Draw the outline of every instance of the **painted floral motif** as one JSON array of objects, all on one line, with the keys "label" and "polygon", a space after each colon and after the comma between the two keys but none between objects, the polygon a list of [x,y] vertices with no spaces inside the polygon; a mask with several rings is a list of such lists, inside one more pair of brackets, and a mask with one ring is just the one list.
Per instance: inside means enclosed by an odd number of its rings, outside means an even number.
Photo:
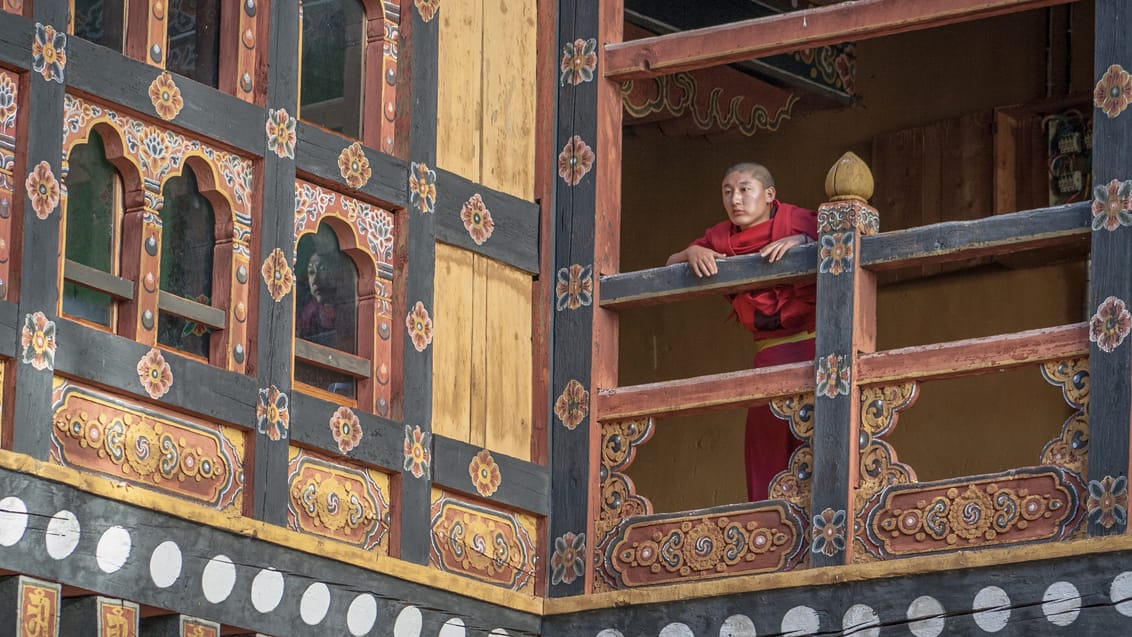
[{"label": "painted floral motif", "polygon": [[469,475],[478,494],[484,497],[489,497],[496,492],[501,483],[501,475],[499,467],[489,451],[485,449],[479,452],[471,461],[469,467]]},{"label": "painted floral motif", "polygon": [[368,181],[372,174],[371,168],[368,159],[365,155],[360,143],[355,142],[343,150],[338,157],[338,166],[342,177],[350,188],[356,190],[362,188]]},{"label": "painted floral motif", "polygon": [[577,380],[571,379],[555,402],[554,413],[568,430],[573,430],[587,417],[589,406],[589,394],[585,387]]},{"label": "painted floral motif", "polygon": [[1123,528],[1127,525],[1127,513],[1128,501],[1127,480],[1125,476],[1114,477],[1105,475],[1100,481],[1091,480],[1088,485],[1088,493],[1087,508],[1089,521],[1106,529],[1110,529],[1114,527]]},{"label": "painted floral motif", "polygon": [[556,310],[560,312],[564,309],[575,310],[581,307],[591,305],[593,292],[592,266],[588,265],[584,267],[579,264],[574,264],[566,268],[562,268],[557,272],[556,291]]},{"label": "painted floral motif", "polygon": [[434,212],[437,192],[436,187],[436,172],[423,163],[412,162],[409,180],[410,196],[410,204],[421,213],[429,213]]},{"label": "painted floral motif", "polygon": [[289,403],[287,395],[274,386],[259,389],[259,401],[257,407],[257,432],[266,435],[271,441],[278,441],[287,438],[289,433]]},{"label": "painted floral motif", "polygon": [[64,70],[67,62],[66,49],[67,35],[62,32],[57,32],[53,26],[37,23],[35,36],[32,46],[32,52],[33,58],[32,69],[40,73],[45,80],[63,83],[64,79]]},{"label": "painted floral motif", "polygon": [[845,361],[843,355],[831,354],[818,359],[815,379],[817,395],[823,395],[829,398],[834,398],[839,395],[849,395],[850,368],[844,365]]},{"label": "painted floral motif", "polygon": [[493,235],[494,223],[490,211],[486,208],[481,196],[476,192],[462,207],[460,216],[466,230],[477,245],[481,245]]},{"label": "painted floral motif", "polygon": [[362,438],[363,433],[358,416],[349,407],[341,406],[332,415],[329,422],[331,433],[341,453],[345,454],[356,448]]},{"label": "painted floral motif", "polygon": [[1121,182],[1113,178],[1107,185],[1095,187],[1092,208],[1092,229],[1114,231],[1121,226],[1132,226],[1132,180]]},{"label": "painted floral motif", "polygon": [[173,377],[170,366],[163,356],[160,350],[152,347],[139,361],[137,365],[138,379],[148,395],[154,399],[160,398],[168,392],[173,382]]},{"label": "painted floral motif", "polygon": [[18,103],[16,98],[17,90],[16,84],[8,74],[4,73],[0,73],[0,128],[4,128],[13,126],[15,122],[15,118],[18,108]]},{"label": "painted floral motif", "polygon": [[558,157],[558,174],[570,186],[577,185],[592,168],[595,158],[593,151],[577,134],[566,144]]},{"label": "painted floral motif", "polygon": [[561,75],[561,85],[571,84],[576,85],[593,80],[597,61],[596,48],[597,44],[596,39],[592,38],[588,40],[577,39],[572,43],[567,43],[563,49],[560,65]]},{"label": "painted floral motif", "polygon": [[820,262],[819,269],[821,273],[826,273],[836,276],[844,272],[851,272],[853,261],[853,235],[849,233],[822,234],[820,241],[821,246],[819,253]]},{"label": "painted floral motif", "polygon": [[174,119],[181,111],[184,105],[179,88],[175,84],[170,73],[166,70],[156,77],[150,85],[148,93],[152,104],[158,116],[167,121]]},{"label": "painted floral motif", "polygon": [[285,109],[272,110],[269,113],[266,125],[266,131],[268,148],[279,157],[294,159],[294,153],[296,141],[296,119],[290,116]]},{"label": "painted floral motif", "polygon": [[584,561],[586,537],[584,533],[576,534],[568,532],[554,540],[554,552],[551,558],[552,576],[552,585],[564,584],[568,585],[573,583],[578,578],[584,575],[585,565]]},{"label": "painted floral motif", "polygon": [[412,427],[405,425],[405,437],[403,445],[404,463],[403,468],[417,478],[421,478],[429,473],[431,457],[431,453],[429,449],[431,434],[423,432],[419,426]]},{"label": "painted floral motif", "polygon": [[414,3],[420,15],[422,21],[426,23],[430,22],[436,15],[439,9],[439,0],[414,0]]},{"label": "painted floral motif", "polygon": [[852,44],[848,44],[834,60],[834,66],[838,80],[846,93],[850,95],[855,95],[855,61],[856,59],[855,48]]},{"label": "painted floral motif", "polygon": [[50,165],[45,161],[40,161],[29,174],[25,181],[25,187],[33,209],[38,219],[45,220],[56,209],[60,200],[60,189],[58,180],[54,176]]},{"label": "painted floral motif", "polygon": [[1102,302],[1097,311],[1091,318],[1089,331],[1090,341],[1096,343],[1103,352],[1110,353],[1122,344],[1132,329],[1132,315],[1127,308],[1125,302],[1113,296],[1109,296]]},{"label": "painted floral motif", "polygon": [[56,347],[55,333],[56,327],[53,321],[48,320],[43,312],[38,311],[25,316],[25,322],[21,330],[22,361],[31,365],[35,370],[53,370]]},{"label": "painted floral motif", "polygon": [[811,534],[812,543],[811,550],[813,554],[822,554],[830,556],[845,549],[846,541],[845,524],[847,515],[844,510],[835,511],[830,508],[826,508],[818,515],[813,516]]},{"label": "painted floral motif", "polygon": [[1114,118],[1124,111],[1132,100],[1132,76],[1119,65],[1114,64],[1109,67],[1096,86],[1094,93],[1094,103],[1096,107],[1101,109],[1108,117]]},{"label": "painted floral motif", "polygon": [[414,306],[406,318],[406,325],[412,342],[415,349],[419,352],[423,352],[432,340],[433,325],[427,310],[422,303],[417,301]]},{"label": "painted floral motif", "polygon": [[261,269],[261,274],[270,295],[275,302],[279,302],[283,298],[293,289],[294,275],[281,249],[275,248],[265,261]]}]

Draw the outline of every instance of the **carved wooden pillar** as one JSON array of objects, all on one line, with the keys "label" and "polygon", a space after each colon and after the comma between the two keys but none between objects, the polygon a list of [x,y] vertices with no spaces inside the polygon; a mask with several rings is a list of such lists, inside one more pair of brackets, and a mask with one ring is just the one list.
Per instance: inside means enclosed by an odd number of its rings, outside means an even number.
[{"label": "carved wooden pillar", "polygon": [[860,417],[860,398],[856,370],[858,354],[875,350],[875,275],[860,268],[859,256],[860,237],[878,232],[878,212],[866,203],[873,191],[873,176],[862,160],[852,153],[846,153],[831,169],[826,180],[826,192],[831,201],[819,207],[818,218],[817,331],[816,344],[813,447],[814,461],[810,566],[845,564],[852,561],[853,490],[858,470],[858,433]]}]

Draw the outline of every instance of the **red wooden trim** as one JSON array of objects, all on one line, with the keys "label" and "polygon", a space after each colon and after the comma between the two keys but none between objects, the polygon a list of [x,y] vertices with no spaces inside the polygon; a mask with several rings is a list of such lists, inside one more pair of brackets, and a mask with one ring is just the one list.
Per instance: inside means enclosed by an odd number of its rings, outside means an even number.
[{"label": "red wooden trim", "polygon": [[814,47],[925,29],[1065,3],[1070,0],[886,0],[860,0],[835,5],[621,43],[606,44],[604,77],[618,81],[655,76],[710,67]]},{"label": "red wooden trim", "polygon": [[1053,360],[1085,356],[1089,354],[1088,323],[1078,323],[1062,326],[1038,329],[1000,336],[984,337],[931,345],[910,347],[863,355],[858,360],[859,383],[877,385],[908,379],[922,380],[947,378],[1001,370]]},{"label": "red wooden trim", "polygon": [[379,9],[375,12],[367,8],[365,28],[364,60],[363,67],[364,71],[362,104],[363,108],[362,139],[364,143],[372,148],[379,148],[386,152],[391,152],[392,148],[382,144],[382,126],[384,102],[383,88],[385,83],[384,76],[384,58],[383,47],[385,32],[385,23],[383,12]]}]

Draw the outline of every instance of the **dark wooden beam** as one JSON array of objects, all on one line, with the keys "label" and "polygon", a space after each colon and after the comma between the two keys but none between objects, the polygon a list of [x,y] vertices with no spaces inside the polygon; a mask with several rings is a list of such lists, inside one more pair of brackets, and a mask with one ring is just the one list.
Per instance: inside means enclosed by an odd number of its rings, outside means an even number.
[{"label": "dark wooden beam", "polygon": [[859,0],[840,4],[622,43],[605,44],[604,74],[607,79],[620,81],[704,68],[841,42],[865,39],[942,26],[1065,3],[1072,0],[951,0],[945,3],[934,0]]},{"label": "dark wooden beam", "polygon": [[[402,424],[354,408],[353,412],[358,418],[363,434],[357,446],[346,454],[348,458],[392,472],[401,472],[404,460],[403,451],[404,432]],[[297,444],[321,450],[328,453],[342,455],[333,438],[329,424],[332,417],[342,405],[306,394],[296,389],[291,396],[292,420],[292,441]]]},{"label": "dark wooden beam", "polygon": [[[475,252],[513,266],[532,274],[537,274],[539,265],[539,205],[511,195],[487,188],[446,170],[437,170],[437,215],[436,234],[437,240]],[[461,216],[462,206],[476,193],[480,196],[493,219],[494,229],[492,236],[481,244],[477,244],[465,228]]]},{"label": "dark wooden beam", "polygon": [[502,479],[497,490],[489,496],[480,495],[473,484],[469,470],[472,459],[483,449],[451,438],[436,436],[434,448],[434,459],[435,467],[433,481],[435,485],[470,495],[476,498],[483,497],[491,502],[545,516],[549,512],[550,496],[549,468],[498,453],[490,453],[499,468]]},{"label": "dark wooden beam", "polygon": [[[300,120],[296,128],[298,140],[295,151],[296,170],[303,175],[308,175],[320,181],[331,185],[340,192],[352,191],[341,174],[338,159],[343,150],[356,141]],[[357,192],[361,197],[381,201],[385,207],[404,208],[408,202],[405,186],[408,178],[408,168],[404,161],[375,149],[363,146],[363,151],[371,167],[371,177]]]}]

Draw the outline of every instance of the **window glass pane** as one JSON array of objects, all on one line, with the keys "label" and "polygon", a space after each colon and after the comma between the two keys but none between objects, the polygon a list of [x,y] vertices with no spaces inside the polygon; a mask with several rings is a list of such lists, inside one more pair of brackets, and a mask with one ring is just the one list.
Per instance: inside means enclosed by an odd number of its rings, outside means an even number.
[{"label": "window glass pane", "polygon": [[361,135],[361,101],[363,82],[362,70],[365,20],[363,8],[357,0],[303,0],[302,51],[300,112],[302,119],[355,138]]},{"label": "window glass pane", "polygon": [[[66,258],[102,271],[116,274],[115,261],[115,225],[120,205],[121,183],[116,170],[105,157],[103,142],[98,134],[92,132],[88,143],[77,145],[71,152],[66,183],[67,190],[65,252]],[[63,313],[104,325],[110,326],[112,301],[109,296],[72,283],[65,283],[63,291]]]},{"label": "window glass pane", "polygon": [[74,18],[73,31],[75,36],[118,51],[123,51],[123,25],[124,19],[123,0],[74,0]]},{"label": "window glass pane", "polygon": [[171,0],[169,4],[168,45],[166,68],[170,71],[214,87],[218,86],[219,48],[219,0]]},{"label": "window glass pane", "polygon": [[[296,337],[349,353],[356,353],[357,289],[357,270],[352,260],[340,250],[336,236],[328,226],[321,225],[316,234],[303,236],[299,241],[297,253],[298,293],[297,300]],[[354,396],[354,377],[298,361],[295,366],[295,377],[298,381],[336,393]]]},{"label": "window glass pane", "polygon": [[[214,216],[212,205],[199,191],[196,178],[191,168],[186,168],[181,176],[169,179],[163,190],[164,205],[160,215],[162,223],[161,274],[160,288],[169,293],[207,305],[211,305],[213,256]],[[209,328],[192,321],[163,313],[160,317],[158,339],[160,343],[206,357],[209,352]]]}]

